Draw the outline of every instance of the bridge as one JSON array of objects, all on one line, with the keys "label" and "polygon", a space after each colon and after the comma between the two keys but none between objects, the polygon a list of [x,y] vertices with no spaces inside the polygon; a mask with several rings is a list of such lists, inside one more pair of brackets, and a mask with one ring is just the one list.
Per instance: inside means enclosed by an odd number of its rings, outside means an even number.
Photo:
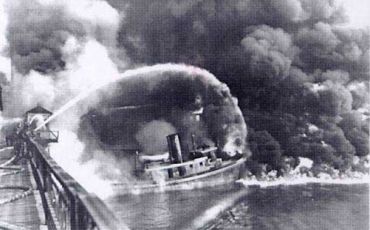
[{"label": "bridge", "polygon": [[[21,229],[82,230],[86,229],[113,230],[128,229],[125,225],[119,221],[103,202],[95,195],[87,191],[52,159],[47,149],[47,144],[48,140],[45,141],[45,135],[31,135],[27,134],[12,143],[7,143],[13,146],[0,145],[0,229]],[[55,139],[59,135],[53,134],[48,136]]]}]

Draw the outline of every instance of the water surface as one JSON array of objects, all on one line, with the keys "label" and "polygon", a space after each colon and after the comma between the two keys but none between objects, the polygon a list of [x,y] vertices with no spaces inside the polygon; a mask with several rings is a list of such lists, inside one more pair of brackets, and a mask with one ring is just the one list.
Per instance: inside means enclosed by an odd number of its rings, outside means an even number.
[{"label": "water surface", "polygon": [[232,196],[242,189],[247,189],[248,193],[233,206],[222,213],[212,221],[204,226],[203,229],[254,229],[258,230],[271,229],[287,230],[292,229],[321,229],[346,230],[350,229],[369,230],[369,185],[330,185],[310,184],[308,185],[294,185],[263,188],[254,188],[224,187],[200,189],[196,190],[172,191],[162,193],[134,195],[121,195],[109,198],[107,203],[121,220],[125,222],[131,229],[177,229],[192,225],[195,219],[201,219],[205,212],[221,202],[224,198]]}]

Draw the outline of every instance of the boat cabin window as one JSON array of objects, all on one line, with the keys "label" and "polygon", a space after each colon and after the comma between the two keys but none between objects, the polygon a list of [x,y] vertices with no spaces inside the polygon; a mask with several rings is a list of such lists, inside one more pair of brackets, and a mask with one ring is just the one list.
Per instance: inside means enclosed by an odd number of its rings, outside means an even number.
[{"label": "boat cabin window", "polygon": [[188,166],[191,168],[193,168],[193,165],[191,164]]},{"label": "boat cabin window", "polygon": [[203,166],[203,162],[200,162],[200,166]]}]

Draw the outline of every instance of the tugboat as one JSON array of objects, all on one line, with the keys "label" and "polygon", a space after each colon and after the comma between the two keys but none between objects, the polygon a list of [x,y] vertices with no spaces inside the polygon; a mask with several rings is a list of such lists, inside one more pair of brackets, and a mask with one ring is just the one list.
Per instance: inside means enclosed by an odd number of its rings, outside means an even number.
[{"label": "tugboat", "polygon": [[181,139],[178,133],[167,136],[168,152],[160,155],[150,156],[152,155],[143,155],[136,152],[135,163],[135,180],[131,184],[115,183],[113,185],[114,190],[118,193],[134,193],[153,192],[184,189],[189,189],[214,186],[222,184],[232,183],[239,179],[243,170],[246,157],[242,154],[237,154],[233,157],[224,157],[217,147],[206,146],[200,147],[193,146],[193,150],[187,154],[189,159],[185,160],[183,155]]}]

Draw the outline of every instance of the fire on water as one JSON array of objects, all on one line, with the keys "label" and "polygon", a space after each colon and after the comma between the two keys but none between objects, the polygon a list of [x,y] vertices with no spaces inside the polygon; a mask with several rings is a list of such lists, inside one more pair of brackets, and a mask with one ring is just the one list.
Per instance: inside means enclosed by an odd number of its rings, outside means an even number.
[{"label": "fire on water", "polygon": [[360,173],[355,177],[350,177],[332,178],[328,175],[324,177],[314,177],[303,175],[294,175],[287,177],[281,177],[272,179],[264,180],[257,180],[255,177],[239,179],[237,182],[247,187],[250,186],[258,186],[262,188],[277,186],[284,185],[289,185],[312,184],[312,183],[323,184],[370,184],[370,174],[364,174]]}]

